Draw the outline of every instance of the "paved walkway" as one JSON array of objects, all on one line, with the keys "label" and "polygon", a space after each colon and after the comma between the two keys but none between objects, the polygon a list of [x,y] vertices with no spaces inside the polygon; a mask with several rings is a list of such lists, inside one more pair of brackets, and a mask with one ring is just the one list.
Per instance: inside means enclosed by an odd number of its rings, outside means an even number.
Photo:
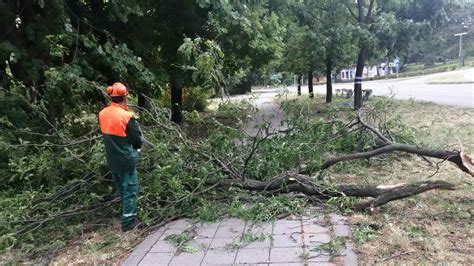
[{"label": "paved walkway", "polygon": [[[337,264],[352,265],[357,265],[357,257],[348,241],[345,241],[350,234],[349,228],[345,222],[344,217],[334,214],[330,214],[324,217],[312,218],[295,216],[269,223],[255,224],[236,219],[224,219],[220,222],[207,224],[193,224],[186,220],[178,220],[163,226],[147,237],[125,261],[123,265],[279,265],[335,265],[332,261],[336,258]],[[325,248],[321,248],[321,244],[334,243],[344,243],[339,255],[332,257]],[[177,239],[178,237],[191,239],[181,247],[180,251],[176,244],[172,244],[172,239]]]},{"label": "paved walkway", "polygon": [[[244,130],[248,136],[252,137],[256,136],[259,130],[259,127],[265,124],[269,124],[268,133],[277,133],[280,131],[287,129],[287,125],[284,119],[284,113],[280,106],[277,102],[275,98],[271,96],[266,98],[263,93],[255,102],[256,107],[257,105],[258,111],[252,115],[252,118],[247,121],[245,125]],[[264,135],[268,132],[263,131],[260,134],[260,136]]]},{"label": "paved walkway", "polygon": [[[193,224],[187,220],[178,220],[163,226],[148,236],[125,261],[123,265],[258,265],[332,265],[336,264],[357,265],[357,257],[352,248],[350,241],[346,241],[350,235],[350,231],[345,222],[345,218],[335,214],[330,214],[324,216],[313,218],[298,216],[293,216],[270,223],[255,224],[236,219],[224,219],[219,222],[207,224]],[[255,136],[258,132],[258,126],[266,123],[270,124],[268,131],[274,133],[286,129],[283,112],[273,97],[260,97],[255,103],[259,110],[246,125],[245,130],[249,136]],[[328,253],[329,248],[337,246],[343,246],[337,255]],[[319,213],[316,209],[313,213]]]}]

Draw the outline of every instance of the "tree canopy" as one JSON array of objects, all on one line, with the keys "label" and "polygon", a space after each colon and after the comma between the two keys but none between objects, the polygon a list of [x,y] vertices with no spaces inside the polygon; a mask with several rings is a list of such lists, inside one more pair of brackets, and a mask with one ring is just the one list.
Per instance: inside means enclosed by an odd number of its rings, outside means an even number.
[{"label": "tree canopy", "polygon": [[[289,103],[289,128],[284,137],[247,139],[240,127],[253,106],[247,103],[234,106],[224,102],[217,109],[225,119],[211,118],[194,111],[203,111],[210,97],[246,93],[276,73],[288,78],[306,76],[311,97],[313,75],[318,78],[325,75],[327,82],[327,103],[331,102],[331,83],[340,69],[357,65],[357,76],[361,77],[365,62],[388,62],[399,56],[401,64],[416,63],[431,65],[458,58],[458,39],[453,33],[468,32],[464,42],[467,55],[474,56],[472,20],[474,13],[474,1],[422,0],[264,0],[258,1],[202,0],[0,0],[0,164],[0,216],[5,222],[0,224],[0,251],[17,248],[31,255],[50,252],[45,248],[56,240],[69,239],[83,229],[82,224],[111,217],[114,210],[104,195],[113,192],[110,174],[104,163],[104,151],[97,123],[97,114],[109,101],[104,88],[117,81],[124,82],[130,91],[130,105],[138,117],[146,135],[157,146],[148,150],[143,157],[144,186],[148,193],[142,197],[141,218],[150,225],[188,213],[198,216],[218,216],[214,202],[233,205],[236,213],[247,207],[237,197],[245,198],[235,188],[269,188],[273,191],[306,191],[311,196],[338,197],[358,192],[346,187],[335,187],[322,171],[335,163],[374,156],[387,152],[401,151],[450,161],[464,172],[473,173],[465,164],[463,151],[434,151],[419,148],[407,129],[395,118],[377,123],[384,132],[379,132],[353,113],[346,114],[352,121],[320,121],[313,125],[314,109],[298,102]],[[260,208],[265,208],[269,201],[282,208],[272,214],[287,214],[287,208],[300,206],[301,199],[288,201],[275,196],[272,200],[258,196]],[[354,156],[337,157],[325,163],[325,155],[362,150]],[[356,107],[361,107],[361,80],[357,79],[356,84]],[[279,174],[300,169],[296,176]],[[308,186],[311,174],[318,183]],[[374,188],[378,196],[384,194],[383,189]],[[387,106],[384,98],[376,107]],[[62,234],[49,236],[59,228]],[[230,119],[235,127],[226,125]],[[262,126],[259,132],[270,130]],[[370,146],[375,153],[365,151]]]}]

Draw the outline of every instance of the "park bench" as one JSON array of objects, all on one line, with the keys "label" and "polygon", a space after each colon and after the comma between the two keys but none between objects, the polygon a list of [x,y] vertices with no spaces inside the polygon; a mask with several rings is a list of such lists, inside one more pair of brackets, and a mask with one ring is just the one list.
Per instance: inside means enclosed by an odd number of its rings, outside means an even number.
[{"label": "park bench", "polygon": [[[344,89],[336,89],[336,96],[339,96],[344,97],[347,99],[351,98],[354,94],[354,92],[352,89],[348,89],[342,88]],[[364,101],[367,101],[372,94],[372,89],[365,89],[367,90],[362,90],[363,98]]]}]

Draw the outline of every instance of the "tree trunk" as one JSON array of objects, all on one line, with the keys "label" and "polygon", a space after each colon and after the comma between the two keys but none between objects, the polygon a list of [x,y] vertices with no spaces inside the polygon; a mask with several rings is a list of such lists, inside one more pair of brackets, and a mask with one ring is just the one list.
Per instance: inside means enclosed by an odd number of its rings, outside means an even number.
[{"label": "tree trunk", "polygon": [[332,64],[331,60],[328,59],[326,63],[326,90],[327,88],[326,97],[326,103],[331,103],[332,101],[332,80],[331,76],[332,70]]},{"label": "tree trunk", "polygon": [[[357,61],[356,74],[354,86],[354,109],[357,110],[361,108],[363,99],[362,96],[362,79],[364,66],[368,51],[365,45],[362,40],[359,43],[359,48],[360,48]],[[371,23],[372,15],[372,11],[374,7],[375,0],[370,0],[369,6],[368,6],[366,15],[364,17],[364,0],[359,0],[355,2],[357,3],[358,15],[357,19],[360,27],[362,27],[364,24],[367,25]]]},{"label": "tree trunk", "polygon": [[356,71],[356,76],[354,82],[354,109],[357,110],[361,108],[362,106],[362,79],[365,60],[366,60],[367,50],[365,47],[362,47],[358,55]]},{"label": "tree trunk", "polygon": [[138,96],[138,105],[140,109],[141,110],[145,108],[146,107],[147,99],[145,96],[146,94],[143,90]]},{"label": "tree trunk", "polygon": [[309,96],[310,98],[314,98],[313,87],[313,73],[311,69],[308,73],[308,88]]},{"label": "tree trunk", "polygon": [[298,81],[297,92],[300,97],[301,94],[301,88],[302,80],[302,76],[300,73],[298,76]]},{"label": "tree trunk", "polygon": [[[388,79],[389,79],[389,73],[390,75],[389,70],[389,57],[387,54],[386,59],[386,65],[385,78]],[[387,52],[388,54],[388,51]]]},{"label": "tree trunk", "polygon": [[384,185],[372,186],[342,185],[335,185],[329,189],[325,186],[316,184],[310,177],[300,174],[288,173],[273,178],[267,181],[261,181],[248,179],[244,180],[236,179],[225,179],[220,181],[219,185],[227,188],[232,187],[236,187],[252,191],[258,191],[272,193],[270,194],[297,192],[313,197],[321,199],[327,199],[333,197],[340,197],[349,196],[353,197],[374,198],[366,202],[355,204],[353,208],[361,210],[366,209],[373,211],[377,207],[392,201],[409,197],[428,191],[436,189],[447,190],[455,190],[455,185],[441,180],[433,181],[421,181],[409,184]]},{"label": "tree trunk", "polygon": [[320,166],[322,170],[326,169],[335,164],[339,162],[360,159],[368,159],[379,155],[397,151],[400,151],[418,155],[430,157],[445,160],[457,165],[459,169],[473,176],[474,176],[474,164],[470,158],[463,152],[456,151],[436,150],[427,149],[405,144],[397,143],[392,143],[390,142],[383,146],[370,151],[356,153],[334,157],[327,160]]},{"label": "tree trunk", "polygon": [[171,121],[176,122],[174,123],[181,124],[182,122],[182,89],[181,85],[177,83],[176,79],[172,79],[171,84]]}]

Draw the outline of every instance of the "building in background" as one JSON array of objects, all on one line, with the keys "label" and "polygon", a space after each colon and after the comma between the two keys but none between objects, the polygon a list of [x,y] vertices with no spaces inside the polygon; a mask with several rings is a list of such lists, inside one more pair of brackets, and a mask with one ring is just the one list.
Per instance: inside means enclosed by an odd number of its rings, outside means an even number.
[{"label": "building in background", "polygon": [[[388,71],[388,74],[392,74],[396,72],[395,67],[395,65],[391,62],[390,61],[388,68],[388,70],[386,70],[386,63],[382,63],[377,65],[367,66],[364,67],[363,76],[364,79],[371,78],[378,76],[384,76],[386,75],[386,71]],[[350,68],[346,68],[341,70],[336,76],[336,80],[345,81],[347,81],[354,80],[356,71],[356,65],[354,65]]]}]

